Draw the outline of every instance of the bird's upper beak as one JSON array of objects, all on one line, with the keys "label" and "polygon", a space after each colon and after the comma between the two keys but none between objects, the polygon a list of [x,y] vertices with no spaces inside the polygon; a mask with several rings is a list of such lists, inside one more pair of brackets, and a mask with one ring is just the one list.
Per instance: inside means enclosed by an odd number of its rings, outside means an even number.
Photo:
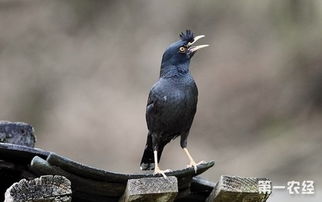
[{"label": "bird's upper beak", "polygon": [[202,48],[208,47],[209,45],[207,44],[203,45],[191,46],[200,39],[205,37],[205,35],[200,35],[193,38],[195,39],[191,42],[190,42],[187,44],[189,52],[192,53],[193,53]]}]

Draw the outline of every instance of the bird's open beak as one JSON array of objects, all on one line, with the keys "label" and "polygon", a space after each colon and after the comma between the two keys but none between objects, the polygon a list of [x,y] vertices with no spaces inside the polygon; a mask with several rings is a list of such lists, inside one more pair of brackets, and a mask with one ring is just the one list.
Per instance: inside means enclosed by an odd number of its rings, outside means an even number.
[{"label": "bird's open beak", "polygon": [[188,43],[187,46],[188,46],[188,50],[192,53],[193,53],[202,48],[208,47],[209,45],[207,44],[203,45],[191,46],[200,39],[205,37],[205,35],[200,35],[193,38],[195,39],[193,41]]}]

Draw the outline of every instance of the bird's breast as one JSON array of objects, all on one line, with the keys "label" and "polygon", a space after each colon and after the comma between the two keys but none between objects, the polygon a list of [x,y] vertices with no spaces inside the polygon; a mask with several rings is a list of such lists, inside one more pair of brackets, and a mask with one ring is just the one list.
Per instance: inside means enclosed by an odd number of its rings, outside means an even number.
[{"label": "bird's breast", "polygon": [[154,86],[151,90],[150,94],[150,98],[151,104],[148,104],[147,109],[146,117],[149,130],[156,131],[162,131],[170,134],[179,134],[182,132],[186,131],[190,128],[196,109],[198,92],[196,86],[193,82],[189,82],[182,80],[166,80],[160,79]]},{"label": "bird's breast", "polygon": [[189,103],[195,100],[198,94],[197,88],[193,80],[189,79],[190,80],[185,79],[187,80],[172,80],[168,81],[168,80],[161,82],[161,84],[159,89],[157,89],[159,96],[160,101],[173,105],[183,104],[188,102]]}]

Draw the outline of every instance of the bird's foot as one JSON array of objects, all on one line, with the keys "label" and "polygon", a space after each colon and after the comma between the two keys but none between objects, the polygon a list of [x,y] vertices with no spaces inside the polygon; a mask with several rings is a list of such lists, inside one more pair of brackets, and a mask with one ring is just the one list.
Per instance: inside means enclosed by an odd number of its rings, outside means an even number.
[{"label": "bird's foot", "polygon": [[169,169],[165,170],[161,170],[159,167],[155,167],[154,174],[155,175],[160,174],[165,178],[163,179],[167,179],[167,177],[165,173],[168,172],[172,171]]},{"label": "bird's foot", "polygon": [[196,165],[195,161],[191,160],[189,164],[188,163],[187,167],[193,167],[196,174],[197,172],[197,163]]},{"label": "bird's foot", "polygon": [[205,161],[200,161],[199,163],[195,163],[195,161],[194,160],[190,161],[190,163],[186,166],[189,167],[193,167],[195,172],[196,174],[197,172],[197,166],[203,163],[205,163]]}]

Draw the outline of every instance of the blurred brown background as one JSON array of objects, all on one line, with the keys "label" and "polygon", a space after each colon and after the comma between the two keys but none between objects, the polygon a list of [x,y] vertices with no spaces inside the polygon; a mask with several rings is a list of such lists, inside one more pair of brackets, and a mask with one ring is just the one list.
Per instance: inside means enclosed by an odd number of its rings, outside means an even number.
[{"label": "blurred brown background", "polygon": [[[147,131],[145,120],[145,107],[149,89],[158,78],[161,57],[166,47],[178,38],[178,33],[188,28],[207,37],[200,41],[212,45],[198,52],[192,60],[191,70],[198,85],[200,94],[197,112],[188,143],[193,156],[198,160],[216,160],[216,166],[203,176],[215,182],[223,174],[247,176],[268,177],[277,185],[284,185],[291,180],[315,180],[317,193],[320,189],[322,161],[321,157],[322,125],[322,2],[309,0],[233,1],[169,1],[102,1],[92,0],[70,1],[36,0],[32,1],[0,0],[0,120],[21,121],[31,123],[36,129],[37,147],[52,151],[93,166],[119,172],[139,172],[139,162],[144,148]],[[161,168],[184,168],[188,161],[177,140],[167,146],[161,161]],[[275,191],[269,201],[320,201],[321,194],[290,197],[286,191]]]}]

